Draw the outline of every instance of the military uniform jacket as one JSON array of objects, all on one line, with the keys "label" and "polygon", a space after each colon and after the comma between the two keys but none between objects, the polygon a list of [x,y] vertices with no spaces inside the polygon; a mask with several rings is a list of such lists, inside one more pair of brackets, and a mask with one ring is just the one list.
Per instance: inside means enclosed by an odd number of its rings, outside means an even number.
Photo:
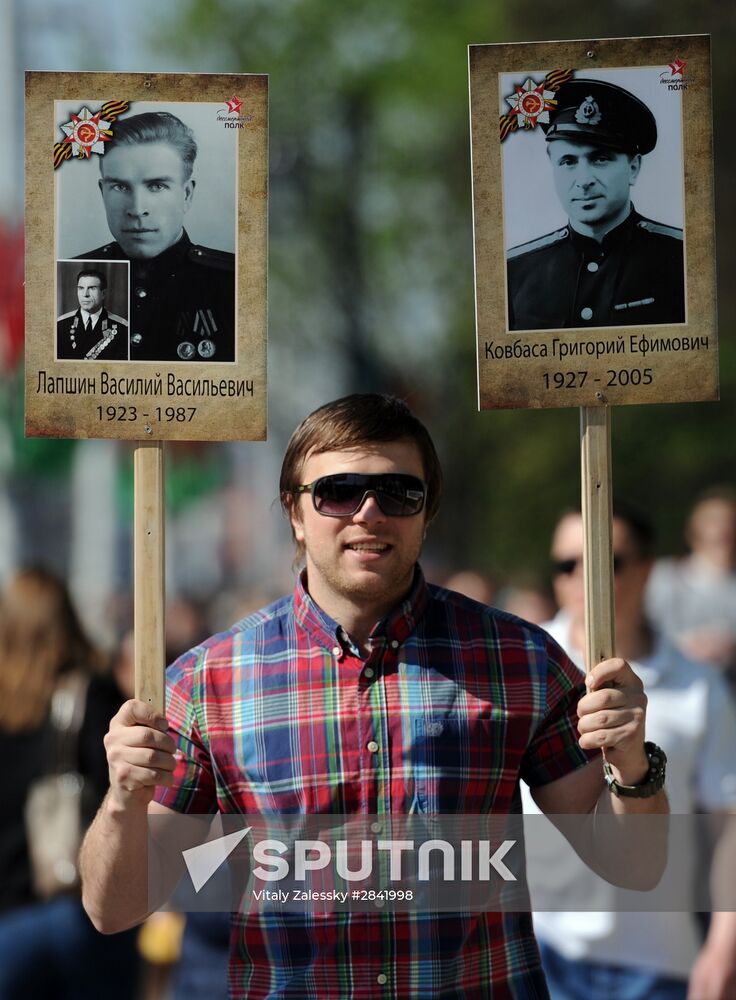
[{"label": "military uniform jacket", "polygon": [[180,240],[157,257],[149,260],[128,258],[118,243],[113,242],[82,255],[76,259],[95,260],[130,260],[130,359],[136,361],[233,361],[235,349],[235,279],[233,254],[193,244],[185,231]]},{"label": "military uniform jacket", "polygon": [[96,360],[104,361],[128,359],[128,325],[124,319],[102,308],[99,318],[93,330],[85,331],[83,318],[80,309],[62,316],[57,320],[57,359]]},{"label": "military uniform jacket", "polygon": [[568,226],[509,251],[507,261],[509,330],[525,330],[682,323],[685,317],[682,231],[645,219],[632,209],[626,221],[607,234],[601,242],[581,235]]}]

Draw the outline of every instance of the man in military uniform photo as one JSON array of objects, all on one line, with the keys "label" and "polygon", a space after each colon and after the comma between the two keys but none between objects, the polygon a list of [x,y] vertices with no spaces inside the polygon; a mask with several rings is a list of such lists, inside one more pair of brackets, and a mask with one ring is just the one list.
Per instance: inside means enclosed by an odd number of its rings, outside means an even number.
[{"label": "man in military uniform photo", "polygon": [[235,342],[235,282],[233,254],[192,243],[183,225],[184,216],[191,206],[196,186],[193,170],[198,148],[192,131],[175,115],[164,111],[143,113],[116,122],[104,155],[100,157],[100,187],[109,228],[116,241],[78,256],[89,259],[130,261],[131,313],[130,359],[137,361],[234,361]]},{"label": "man in military uniform photo", "polygon": [[107,361],[128,359],[128,325],[124,318],[108,312],[104,305],[107,287],[107,281],[103,271],[95,269],[83,269],[78,272],[76,286],[79,308],[59,317],[57,323],[57,358],[63,360],[94,360]]},{"label": "man in military uniform photo", "polygon": [[642,157],[653,150],[657,141],[657,122],[648,107],[634,95],[613,83],[575,78],[559,87],[549,123],[539,125],[544,131],[557,196],[568,217],[568,225],[510,250],[507,255],[509,330],[530,330],[681,323],[685,322],[683,231],[643,217],[633,207],[630,193],[641,171]]}]

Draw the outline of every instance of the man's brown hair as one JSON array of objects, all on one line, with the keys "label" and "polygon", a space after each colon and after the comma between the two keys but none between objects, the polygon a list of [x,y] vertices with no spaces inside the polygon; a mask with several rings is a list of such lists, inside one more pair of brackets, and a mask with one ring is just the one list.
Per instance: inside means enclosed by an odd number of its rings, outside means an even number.
[{"label": "man's brown hair", "polygon": [[[370,444],[408,439],[415,443],[421,456],[427,490],[425,509],[428,524],[434,518],[439,508],[442,491],[442,471],[434,445],[426,428],[412,413],[404,401],[389,395],[368,393],[350,395],[324,405],[313,412],[297,427],[288,444],[282,465],[280,480],[280,500],[284,512],[289,516],[295,505],[294,488],[301,484],[301,475],[308,455],[350,449]],[[303,555],[303,546],[297,542],[297,559]]]}]

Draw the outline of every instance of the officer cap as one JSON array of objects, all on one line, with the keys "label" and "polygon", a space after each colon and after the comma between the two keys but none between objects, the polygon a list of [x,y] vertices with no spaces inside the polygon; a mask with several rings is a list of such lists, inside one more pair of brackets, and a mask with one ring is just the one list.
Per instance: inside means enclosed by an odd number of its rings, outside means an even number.
[{"label": "officer cap", "polygon": [[647,106],[631,93],[614,84],[598,80],[574,79],[560,86],[556,94],[556,109],[551,111],[549,124],[541,124],[548,142],[558,139],[592,143],[624,152],[646,154],[656,146],[657,128],[655,118]]}]

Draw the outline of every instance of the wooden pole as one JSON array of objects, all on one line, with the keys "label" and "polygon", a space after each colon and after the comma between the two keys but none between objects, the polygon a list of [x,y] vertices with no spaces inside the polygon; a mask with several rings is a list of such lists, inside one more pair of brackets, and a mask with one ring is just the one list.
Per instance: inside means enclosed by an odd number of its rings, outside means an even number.
[{"label": "wooden pole", "polygon": [[135,651],[135,697],[148,703],[163,714],[165,710],[164,580],[164,444],[159,441],[137,443],[134,455],[134,629]]},{"label": "wooden pole", "polygon": [[602,660],[613,656],[615,649],[615,635],[612,540],[611,410],[606,406],[580,407],[581,425],[581,503],[584,538],[583,560],[585,599],[586,669],[590,669]]}]

